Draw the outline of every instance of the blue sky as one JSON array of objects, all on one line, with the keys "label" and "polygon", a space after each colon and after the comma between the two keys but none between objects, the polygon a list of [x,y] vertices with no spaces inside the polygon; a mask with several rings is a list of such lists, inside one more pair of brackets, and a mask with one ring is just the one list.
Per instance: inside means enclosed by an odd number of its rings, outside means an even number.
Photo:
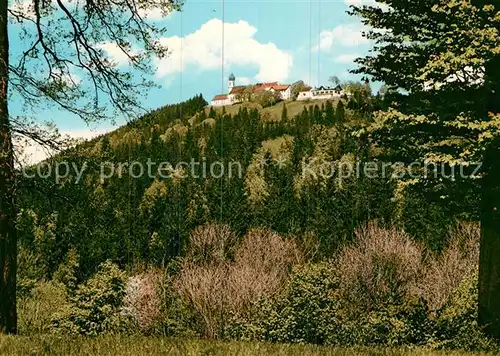
[{"label": "blue sky", "polygon": [[[361,35],[362,27],[359,21],[346,14],[349,4],[373,3],[373,0],[287,0],[226,0],[224,8],[225,58],[224,72],[221,67],[222,27],[222,1],[198,0],[185,0],[183,11],[170,14],[164,21],[169,31],[161,41],[169,46],[172,53],[168,59],[157,61],[158,69],[153,79],[163,87],[149,91],[142,102],[149,109],[181,101],[201,92],[208,102],[216,94],[227,92],[227,77],[233,72],[237,79],[236,85],[261,81],[279,81],[283,83],[291,83],[300,79],[313,85],[328,84],[329,75],[338,75],[342,80],[357,79],[346,71],[354,67],[353,58],[367,53],[371,45]],[[109,122],[89,127],[79,119],[59,110],[45,109],[37,114],[45,120],[53,120],[62,132],[90,135],[113,128]],[[111,46],[107,54],[125,67],[126,62]],[[11,103],[11,113],[15,115],[21,113],[21,108],[15,103]],[[117,125],[125,123],[126,118],[117,118]],[[13,51],[17,48],[14,42]]]}]

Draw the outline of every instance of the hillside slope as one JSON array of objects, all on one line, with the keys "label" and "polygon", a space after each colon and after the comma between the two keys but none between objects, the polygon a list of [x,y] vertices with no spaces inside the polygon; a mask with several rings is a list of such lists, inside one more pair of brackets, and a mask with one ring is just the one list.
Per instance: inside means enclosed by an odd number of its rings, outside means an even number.
[{"label": "hillside slope", "polygon": [[[85,143],[57,157],[55,163],[65,161],[72,167],[85,167],[77,182],[77,174],[57,178],[52,170],[50,179],[38,178],[30,180],[25,185],[39,189],[26,189],[23,194],[23,209],[19,220],[23,227],[20,236],[21,249],[40,258],[38,264],[49,277],[72,248],[78,253],[82,274],[92,273],[103,260],[111,259],[124,265],[143,263],[165,263],[182,254],[188,243],[188,236],[196,226],[209,222],[226,223],[241,235],[254,226],[269,228],[286,235],[294,235],[306,246],[316,246],[316,254],[329,255],[348,240],[359,225],[370,219],[389,220],[394,214],[394,184],[386,178],[368,179],[352,176],[340,177],[337,170],[325,175],[324,168],[354,165],[356,161],[370,159],[371,152],[365,142],[350,134],[371,118],[362,111],[345,109],[344,103],[285,103],[288,112],[283,116],[283,103],[264,109],[238,105],[226,108],[226,113],[206,109],[206,102],[200,95],[183,103],[158,109],[115,131]],[[281,120],[269,120],[269,115],[277,117]]]}]

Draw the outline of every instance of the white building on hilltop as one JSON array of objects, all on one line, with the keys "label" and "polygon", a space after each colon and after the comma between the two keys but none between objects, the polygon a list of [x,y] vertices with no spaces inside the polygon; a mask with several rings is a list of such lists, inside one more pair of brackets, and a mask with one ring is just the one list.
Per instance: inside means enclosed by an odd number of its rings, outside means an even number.
[{"label": "white building on hilltop", "polygon": [[292,96],[291,85],[283,85],[278,82],[258,83],[251,86],[236,86],[236,79],[233,73],[228,77],[228,85],[229,93],[216,95],[212,100],[210,104],[212,106],[218,107],[231,105],[242,102],[244,99],[244,95],[248,94],[246,91],[247,88],[252,88],[249,94],[251,95],[264,91],[278,92],[281,100],[289,100]]},{"label": "white building on hilltop", "polygon": [[321,100],[338,99],[344,96],[344,95],[348,95],[339,84],[335,87],[328,87],[320,86],[320,87],[299,92],[298,97],[297,95],[297,100],[301,101],[302,100]]}]

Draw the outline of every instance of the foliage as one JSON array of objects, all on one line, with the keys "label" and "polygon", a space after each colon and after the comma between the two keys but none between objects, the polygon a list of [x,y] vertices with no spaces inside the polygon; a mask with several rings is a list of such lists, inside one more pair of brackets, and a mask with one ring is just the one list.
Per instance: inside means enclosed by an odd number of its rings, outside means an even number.
[{"label": "foliage", "polygon": [[66,289],[62,283],[54,281],[48,282],[38,282],[31,290],[29,295],[24,295],[18,298],[18,312],[19,334],[24,335],[50,334],[54,332],[53,323],[53,316],[59,313],[63,313],[71,307]]},{"label": "foliage", "polygon": [[130,277],[129,277],[126,283],[124,299],[123,300],[123,313],[126,317],[130,318],[134,328],[136,328],[140,331],[146,333],[150,333],[159,327],[161,316],[161,298],[159,288],[161,275],[159,271],[147,271]]},{"label": "foliage", "polygon": [[110,262],[104,262],[97,273],[84,283],[80,285],[76,291],[74,296],[70,297],[71,305],[64,310],[54,315],[53,320],[53,324],[54,328],[72,334],[79,334],[92,336],[107,332],[117,331],[123,328],[124,322],[121,311],[125,294],[125,274],[117,266]]},{"label": "foliage", "polygon": [[478,282],[478,276],[475,272],[473,275],[464,279],[440,312],[437,321],[437,330],[436,347],[440,348],[455,349],[461,349],[473,351],[482,350],[491,350],[499,347],[483,333],[477,322],[478,300],[478,294],[477,290]]},{"label": "foliage", "polygon": [[335,266],[331,263],[325,263],[300,266],[295,268],[285,290],[270,300],[261,300],[256,306],[249,320],[236,322],[231,326],[232,336],[242,339],[260,339],[274,342],[293,343],[339,344],[346,345],[351,343],[346,326],[338,315],[342,304],[339,292],[339,281],[335,272]]},{"label": "foliage", "polygon": [[66,288],[69,294],[73,296],[76,291],[78,284],[78,280],[77,275],[79,267],[79,257],[75,249],[70,249],[66,256],[64,261],[60,264],[58,268],[54,274],[54,280],[59,282],[63,284]]},{"label": "foliage", "polygon": [[199,320],[199,333],[205,336],[215,338],[224,336],[232,317],[244,316],[255,302],[265,296],[270,296],[277,292],[281,287],[288,274],[289,268],[301,258],[293,241],[287,240],[274,233],[264,230],[252,230],[243,239],[235,250],[234,262],[218,258],[210,261],[198,260],[194,262],[189,257],[182,261],[179,272],[174,281],[174,287],[177,294],[181,296],[196,313]]},{"label": "foliage", "polygon": [[353,309],[360,313],[376,310],[384,305],[397,305],[403,303],[406,298],[417,286],[422,270],[423,247],[412,241],[410,237],[401,231],[384,229],[372,223],[366,226],[357,230],[354,246],[345,248],[340,254],[338,262],[339,272],[343,289],[347,293],[344,297],[347,301],[353,304]]},{"label": "foliage", "polygon": [[274,105],[278,102],[280,101],[280,96],[279,92],[277,92],[269,90],[263,90],[253,94],[252,100],[259,104],[264,108],[269,107]]}]

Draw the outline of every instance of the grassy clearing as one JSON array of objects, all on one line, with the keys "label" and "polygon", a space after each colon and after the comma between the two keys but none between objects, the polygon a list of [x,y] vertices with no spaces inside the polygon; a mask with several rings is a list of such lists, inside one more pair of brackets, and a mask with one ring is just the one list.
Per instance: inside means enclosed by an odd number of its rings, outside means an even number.
[{"label": "grassy clearing", "polygon": [[14,336],[0,336],[0,355],[110,355],[114,356],[121,355],[132,355],[137,356],[148,355],[211,355],[215,356],[222,355],[238,355],[259,356],[264,355],[319,356],[327,355],[338,356],[371,355],[401,356],[406,355],[467,355],[467,353],[457,351],[439,352],[426,349],[398,349],[376,348],[333,348],[314,346],[269,344],[263,343],[227,342],[218,342],[203,340],[195,340],[130,336],[110,336],[91,338],[41,335],[28,337]]},{"label": "grassy clearing", "polygon": [[[326,103],[326,100],[316,100],[314,101],[290,101],[280,102],[273,106],[262,109],[262,108],[259,104],[250,102],[251,103],[245,103],[237,104],[225,107],[226,113],[233,115],[238,113],[239,109],[243,107],[252,108],[256,108],[260,111],[263,116],[263,118],[269,121],[280,121],[283,108],[283,104],[285,104],[287,108],[289,119],[294,117],[303,111],[304,107],[308,107],[316,105],[321,106],[322,103]],[[216,107],[215,109],[217,113],[222,112],[222,107]],[[337,99],[332,101],[334,108],[337,104]],[[210,109],[207,106],[206,111],[207,116]]]}]

